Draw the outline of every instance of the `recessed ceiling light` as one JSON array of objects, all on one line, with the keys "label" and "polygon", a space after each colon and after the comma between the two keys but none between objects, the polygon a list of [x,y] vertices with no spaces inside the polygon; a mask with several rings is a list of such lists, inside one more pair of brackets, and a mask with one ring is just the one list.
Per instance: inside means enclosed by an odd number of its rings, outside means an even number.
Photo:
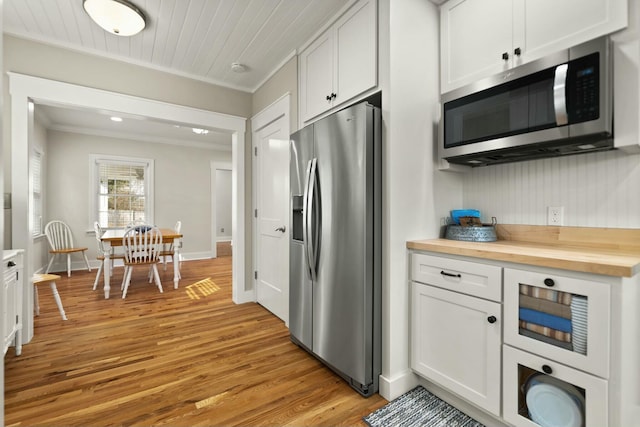
[{"label": "recessed ceiling light", "polygon": [[192,131],[197,134],[201,135],[205,135],[209,133],[209,130],[198,128],[192,128]]},{"label": "recessed ceiling light", "polygon": [[121,122],[124,120],[121,117],[113,116],[109,118],[111,119],[110,120],[114,121],[115,122]]},{"label": "recessed ceiling light", "polygon": [[96,23],[105,30],[113,34],[121,36],[131,36],[136,34],[145,28],[146,23],[144,14],[135,6],[128,1],[124,0],[83,0],[83,6],[85,11],[91,18]]}]

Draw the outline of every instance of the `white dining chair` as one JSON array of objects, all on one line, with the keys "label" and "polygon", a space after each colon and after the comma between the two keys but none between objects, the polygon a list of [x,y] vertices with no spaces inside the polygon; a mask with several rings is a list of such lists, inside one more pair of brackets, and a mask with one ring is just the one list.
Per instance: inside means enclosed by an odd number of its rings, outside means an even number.
[{"label": "white dining chair", "polygon": [[148,281],[151,282],[154,277],[156,285],[162,294],[163,290],[157,267],[159,260],[159,256],[162,250],[162,235],[158,227],[151,226],[145,227],[145,231],[138,231],[140,226],[128,228],[125,232],[123,237],[124,259],[125,270],[122,285],[122,299],[126,298],[134,267],[140,266],[151,267],[153,274]]},{"label": "white dining chair", "polygon": [[56,256],[59,255],[66,255],[67,263],[67,268],[68,278],[71,274],[71,255],[74,253],[81,253],[84,259],[88,271],[91,271],[86,253],[88,249],[87,247],[77,247],[74,245],[73,236],[70,227],[62,221],[58,220],[53,220],[46,224],[44,231],[48,241],[50,248],[49,252],[51,256],[45,273],[49,273],[51,267]]},{"label": "white dining chair", "polygon": [[[94,230],[95,236],[97,243],[97,259],[100,263],[96,277],[94,281],[93,290],[96,290],[103,270],[104,261],[107,251],[101,238],[103,234],[103,230],[98,221],[94,221]],[[113,267],[115,259],[120,259],[124,260],[124,253],[120,252],[116,252],[115,248],[111,247],[109,250],[110,265],[110,269],[109,273],[111,277],[113,274]]]}]

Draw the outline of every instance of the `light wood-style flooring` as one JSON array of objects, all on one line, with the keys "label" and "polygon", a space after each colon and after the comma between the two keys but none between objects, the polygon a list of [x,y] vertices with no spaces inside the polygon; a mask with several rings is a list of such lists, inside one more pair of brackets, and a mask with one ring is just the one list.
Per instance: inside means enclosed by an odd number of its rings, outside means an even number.
[{"label": "light wood-style flooring", "polygon": [[251,303],[236,305],[231,302],[231,256],[209,260],[183,262],[180,289],[172,288],[172,266],[160,271],[165,293],[146,281],[146,269],[135,271],[127,298],[122,301],[117,291],[122,275],[122,268],[115,269],[111,299],[105,300],[101,290],[91,291],[96,272],[75,271],[69,279],[65,274],[57,284],[69,321],[62,321],[47,286],[40,289],[41,314],[35,321],[35,336],[18,357],[10,347],[5,359],[5,425],[10,426],[105,426],[109,425],[228,426],[364,426],[361,417],[388,403],[380,395],[364,398],[314,358],[291,342],[284,323],[259,305]]}]

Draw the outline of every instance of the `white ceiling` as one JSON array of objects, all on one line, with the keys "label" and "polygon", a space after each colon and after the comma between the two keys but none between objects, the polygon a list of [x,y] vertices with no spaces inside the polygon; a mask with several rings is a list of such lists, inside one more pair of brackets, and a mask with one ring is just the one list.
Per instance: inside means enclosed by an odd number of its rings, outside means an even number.
[{"label": "white ceiling", "polygon": [[[4,32],[16,36],[110,57],[249,92],[253,92],[297,50],[324,26],[330,18],[346,6],[348,0],[131,0],[146,15],[147,25],[142,32],[131,37],[122,37],[111,34],[98,27],[84,11],[81,0],[4,0]],[[235,73],[230,68],[235,61],[247,65],[247,73]]]},{"label": "white ceiling", "polygon": [[[231,151],[231,134],[211,130],[206,134],[197,134],[193,132],[193,128],[177,122],[165,122],[142,116],[126,115],[104,111],[68,108],[38,104],[35,108],[36,119],[46,128],[59,131],[101,136],[122,139],[159,143],[225,151]],[[121,122],[111,121],[112,116],[123,118]]]},{"label": "white ceiling", "polygon": [[[84,11],[81,0],[3,0],[4,32],[11,35],[92,54],[99,55],[249,92],[253,92],[288,60],[305,43],[325,26],[328,21],[353,0],[131,0],[146,15],[147,27],[140,33],[131,37],[121,37],[108,33],[95,24]],[[124,117],[123,123],[109,121],[110,113],[36,105],[36,111],[43,124],[50,129],[156,142],[230,150],[231,135],[211,131],[206,135],[197,135],[179,123],[162,123],[141,117]],[[246,65],[247,71],[241,74],[233,72],[230,67],[234,61]]]}]

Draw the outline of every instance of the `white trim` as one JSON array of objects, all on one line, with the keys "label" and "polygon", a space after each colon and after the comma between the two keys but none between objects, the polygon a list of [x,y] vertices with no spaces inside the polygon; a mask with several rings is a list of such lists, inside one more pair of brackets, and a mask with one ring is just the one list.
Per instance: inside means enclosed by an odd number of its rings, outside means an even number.
[{"label": "white trim", "polygon": [[[25,274],[30,275],[34,271],[32,234],[28,219],[30,214],[28,167],[29,151],[32,144],[29,138],[29,123],[28,104],[30,99],[37,103],[48,105],[100,109],[115,112],[142,115],[158,119],[225,131],[232,133],[233,197],[232,221],[234,254],[232,265],[232,298],[235,303],[247,302],[245,287],[245,208],[244,197],[245,191],[244,172],[246,118],[189,107],[82,86],[15,73],[8,71],[11,108],[11,162],[13,207],[12,218],[13,246],[25,249]],[[25,343],[33,338],[33,300],[29,287],[25,285],[24,306]]]},{"label": "white trim", "polygon": [[[232,171],[232,167],[231,163],[225,162],[219,162],[211,161],[210,168],[211,197],[211,238],[212,246],[211,248],[212,258],[217,258],[217,248],[215,243],[219,241],[217,235],[217,223],[216,206],[217,202],[216,185],[216,170],[225,170]],[[227,240],[232,241],[233,236]]]},{"label": "white trim", "polygon": [[388,378],[382,375],[379,376],[379,394],[389,401],[390,401],[400,396],[410,390],[414,388],[419,384],[418,380],[418,376],[408,369],[393,378]]}]

